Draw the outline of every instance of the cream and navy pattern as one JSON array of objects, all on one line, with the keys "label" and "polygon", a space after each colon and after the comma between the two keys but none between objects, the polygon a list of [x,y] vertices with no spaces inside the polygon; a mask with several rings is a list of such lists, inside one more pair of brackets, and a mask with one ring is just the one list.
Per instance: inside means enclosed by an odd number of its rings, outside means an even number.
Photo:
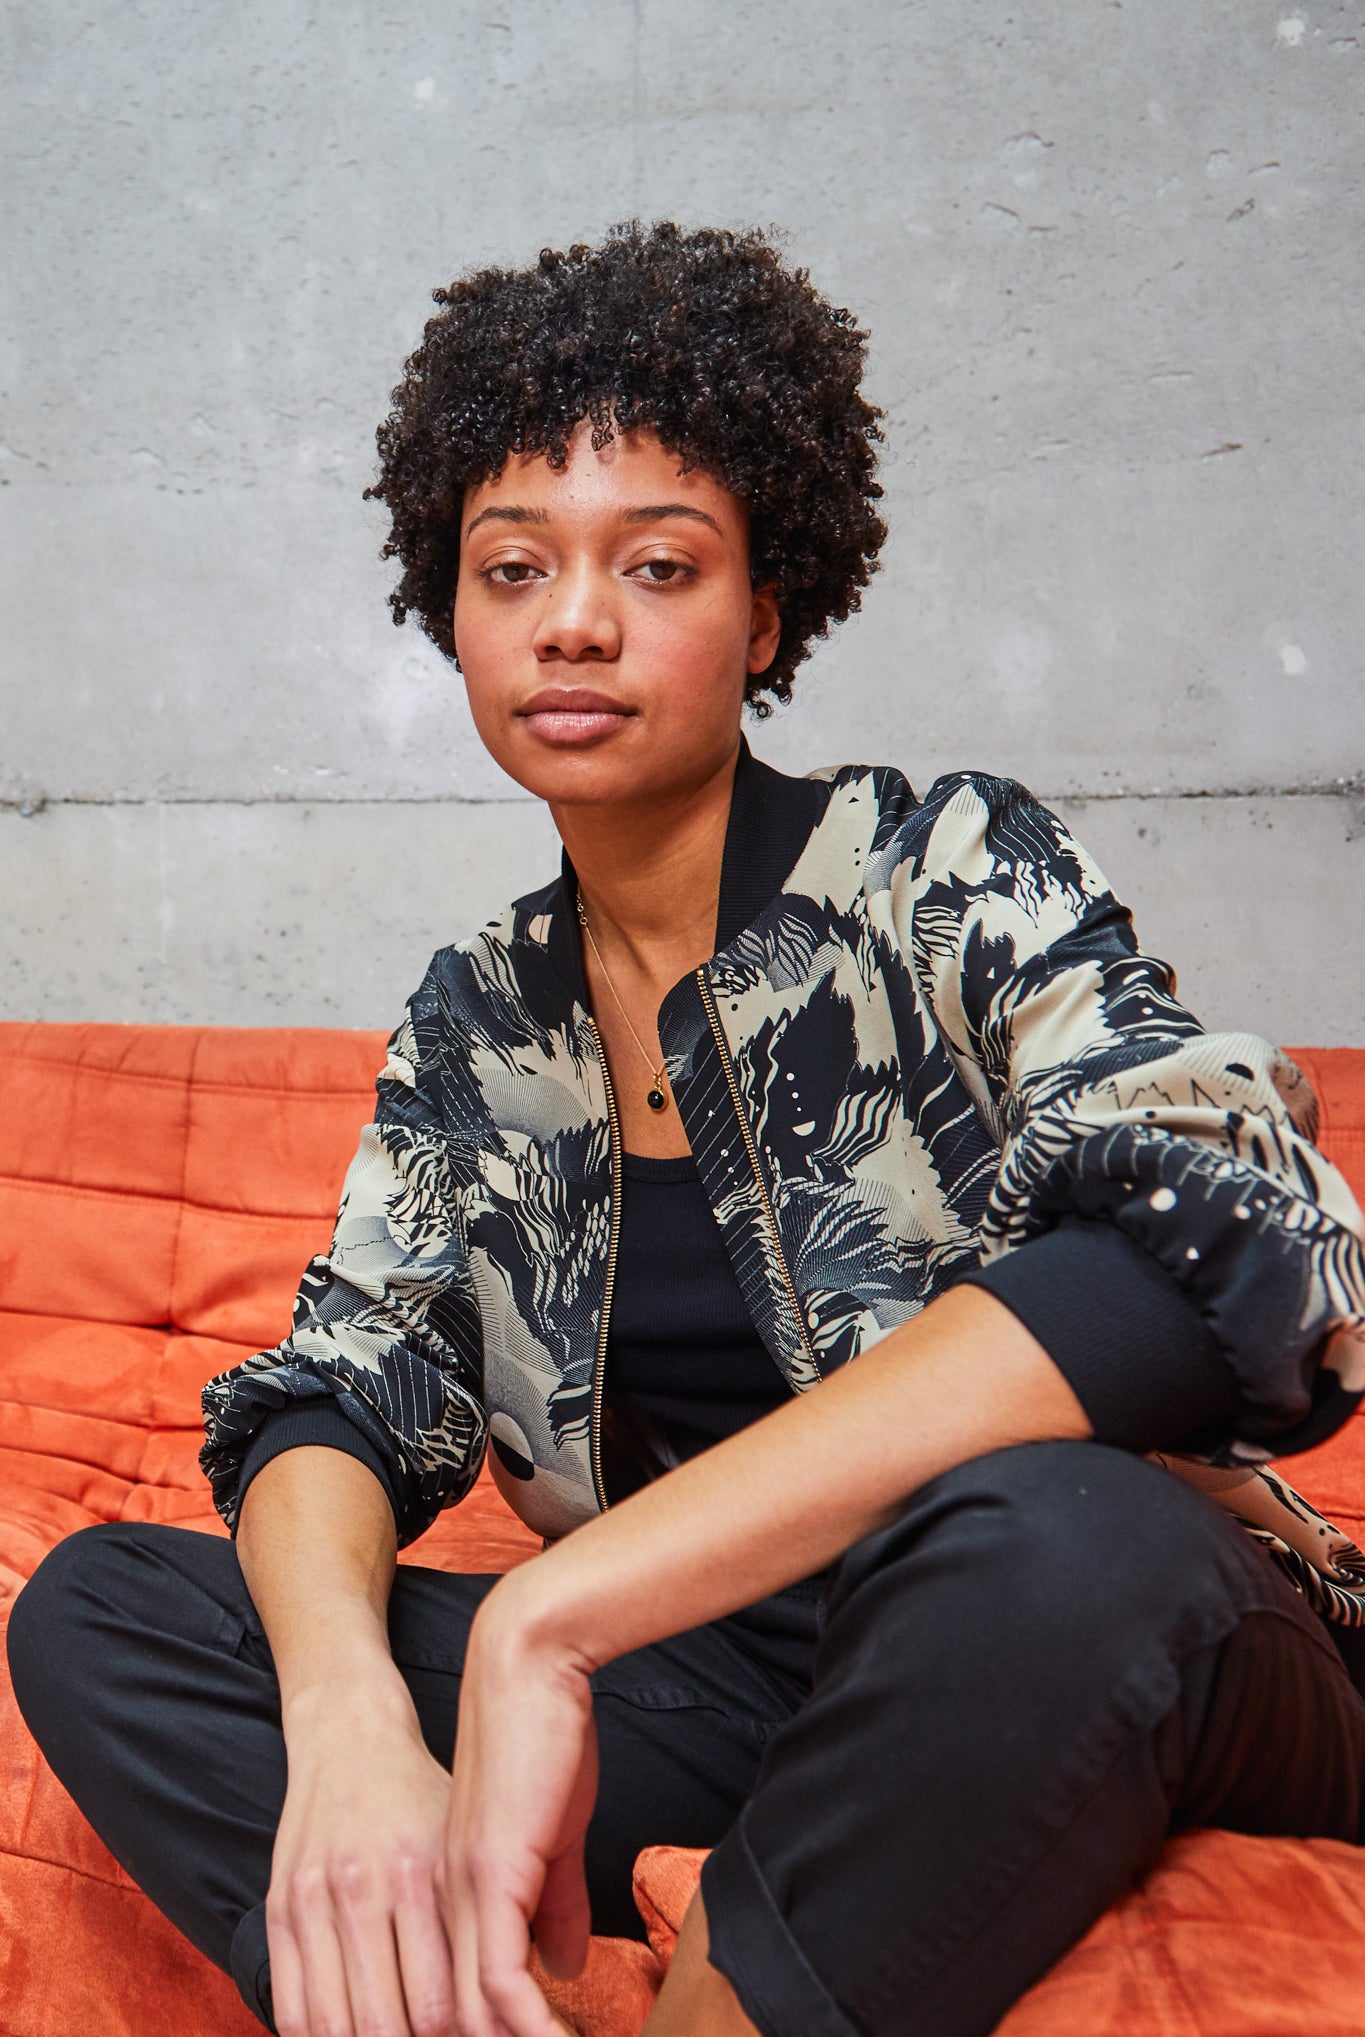
[{"label": "cream and navy pattern", "polygon": [[[1208,1035],[1177,1000],[1171,970],[1138,950],[1128,916],[1062,823],[1017,784],[969,772],[940,779],[922,802],[896,769],[854,766],[819,775],[817,814],[786,880],[708,964],[664,1000],[659,1029],[681,1118],[755,1325],[794,1391],[802,1391],[915,1314],[979,1259],[1012,1251],[1068,1212],[1111,1220],[1160,1260],[1200,1309],[1239,1379],[1240,1411],[1215,1460],[1235,1468],[1303,1447],[1340,1424],[1365,1383],[1365,1224],[1344,1180],[1313,1145],[1316,1106],[1307,1082],[1279,1050],[1251,1034]],[[408,1542],[471,1487],[491,1435],[494,1476],[523,1519],[551,1538],[598,1511],[591,1417],[612,1227],[612,1155],[606,1082],[579,968],[571,871],[438,956],[390,1044],[373,1121],[348,1174],[331,1251],[306,1270],[289,1339],[208,1383],[203,1464],[230,1524],[245,1446],[273,1409],[328,1394],[401,1470],[399,1533]],[[1348,1560],[1332,1586],[1314,1570],[1306,1586],[1339,1619],[1365,1616]]]}]

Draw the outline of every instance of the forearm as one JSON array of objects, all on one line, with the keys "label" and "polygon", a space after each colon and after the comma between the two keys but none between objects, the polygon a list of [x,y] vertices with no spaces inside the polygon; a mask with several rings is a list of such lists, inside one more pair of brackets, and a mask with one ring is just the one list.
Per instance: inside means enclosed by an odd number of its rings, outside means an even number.
[{"label": "forearm", "polygon": [[440,1869],[451,1791],[450,1777],[425,1744],[415,1707],[388,1648],[386,1612],[397,1550],[393,1509],[379,1478],[345,1450],[304,1444],[273,1457],[256,1471],[242,1497],[237,1540],[243,1573],[268,1635],[278,1675],[288,1764],[287,1787],[273,1844],[265,1909],[275,2016],[280,2031],[409,2030],[408,2002],[431,2017],[421,2028],[453,2029],[453,1968],[441,1908]]},{"label": "forearm", "polygon": [[978,1289],[953,1290],[826,1382],[592,1521],[506,1580],[488,1603],[489,1626],[524,1644],[565,1647],[588,1669],[663,1637],[726,1615],[825,1567],[859,1539],[893,1520],[909,1496],[930,1479],[992,1449],[1034,1440],[1089,1437],[1091,1428],[1075,1395],[1042,1346],[1002,1304]]},{"label": "forearm", "polygon": [[379,1480],[356,1459],[330,1447],[300,1447],[272,1459],[255,1476],[242,1502],[236,1545],[243,1575],[269,1640],[279,1682],[285,1731],[334,1706],[339,1694],[364,1690],[374,1702],[404,1706],[407,1694],[388,1650],[386,1614],[395,1565],[396,1541],[393,1511]]}]

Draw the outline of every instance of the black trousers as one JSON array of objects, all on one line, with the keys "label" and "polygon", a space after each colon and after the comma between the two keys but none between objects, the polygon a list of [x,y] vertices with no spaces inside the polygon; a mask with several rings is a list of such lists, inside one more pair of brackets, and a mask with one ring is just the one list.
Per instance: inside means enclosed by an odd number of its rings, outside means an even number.
[{"label": "black trousers", "polygon": [[[849,1551],[822,1597],[800,1589],[612,1664],[595,1679],[602,1787],[587,1846],[595,1929],[639,1935],[629,1891],[632,1859],[647,1842],[715,1847],[702,1877],[713,1956],[764,2037],[979,2037],[1153,1863],[1168,1832],[1195,1825],[1360,1841],[1365,1834],[1365,1709],[1327,1632],[1261,1551],[1218,1507],[1144,1461],[1097,1445],[1057,1443],[993,1453],[929,1484],[892,1526]],[[117,1857],[159,1906],[237,1985],[262,2022],[271,2021],[264,1901],[287,1771],[272,1658],[229,1542],[169,1527],[112,1524],[81,1531],[51,1552],[15,1605],[9,1649],[18,1702],[56,1772]],[[492,1581],[403,1567],[391,1595],[390,1636],[434,1755],[450,1760],[467,1628]]]}]

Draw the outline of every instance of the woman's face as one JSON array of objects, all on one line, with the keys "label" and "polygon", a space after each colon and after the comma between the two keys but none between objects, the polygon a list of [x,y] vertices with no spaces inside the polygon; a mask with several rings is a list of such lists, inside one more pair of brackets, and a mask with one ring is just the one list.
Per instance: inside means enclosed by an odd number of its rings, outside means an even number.
[{"label": "woman's face", "polygon": [[780,627],[774,594],[750,586],[747,513],[741,501],[700,469],[685,475],[650,430],[630,431],[594,452],[586,424],[571,440],[566,467],[555,472],[542,456],[512,456],[497,477],[467,491],[453,631],[475,725],[487,749],[512,778],[553,805],[630,803],[700,785],[721,769],[737,747],[746,678],[765,669],[776,652]]}]

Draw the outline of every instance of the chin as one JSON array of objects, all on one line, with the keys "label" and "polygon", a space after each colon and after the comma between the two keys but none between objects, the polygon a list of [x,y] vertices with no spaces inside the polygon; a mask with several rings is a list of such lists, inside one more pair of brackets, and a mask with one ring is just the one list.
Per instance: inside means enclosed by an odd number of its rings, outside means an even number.
[{"label": "chin", "polygon": [[553,746],[528,737],[490,750],[499,766],[529,793],[551,804],[566,803],[615,804],[634,798],[655,775],[638,749],[633,755],[623,753],[617,738],[607,743],[578,746]]}]

